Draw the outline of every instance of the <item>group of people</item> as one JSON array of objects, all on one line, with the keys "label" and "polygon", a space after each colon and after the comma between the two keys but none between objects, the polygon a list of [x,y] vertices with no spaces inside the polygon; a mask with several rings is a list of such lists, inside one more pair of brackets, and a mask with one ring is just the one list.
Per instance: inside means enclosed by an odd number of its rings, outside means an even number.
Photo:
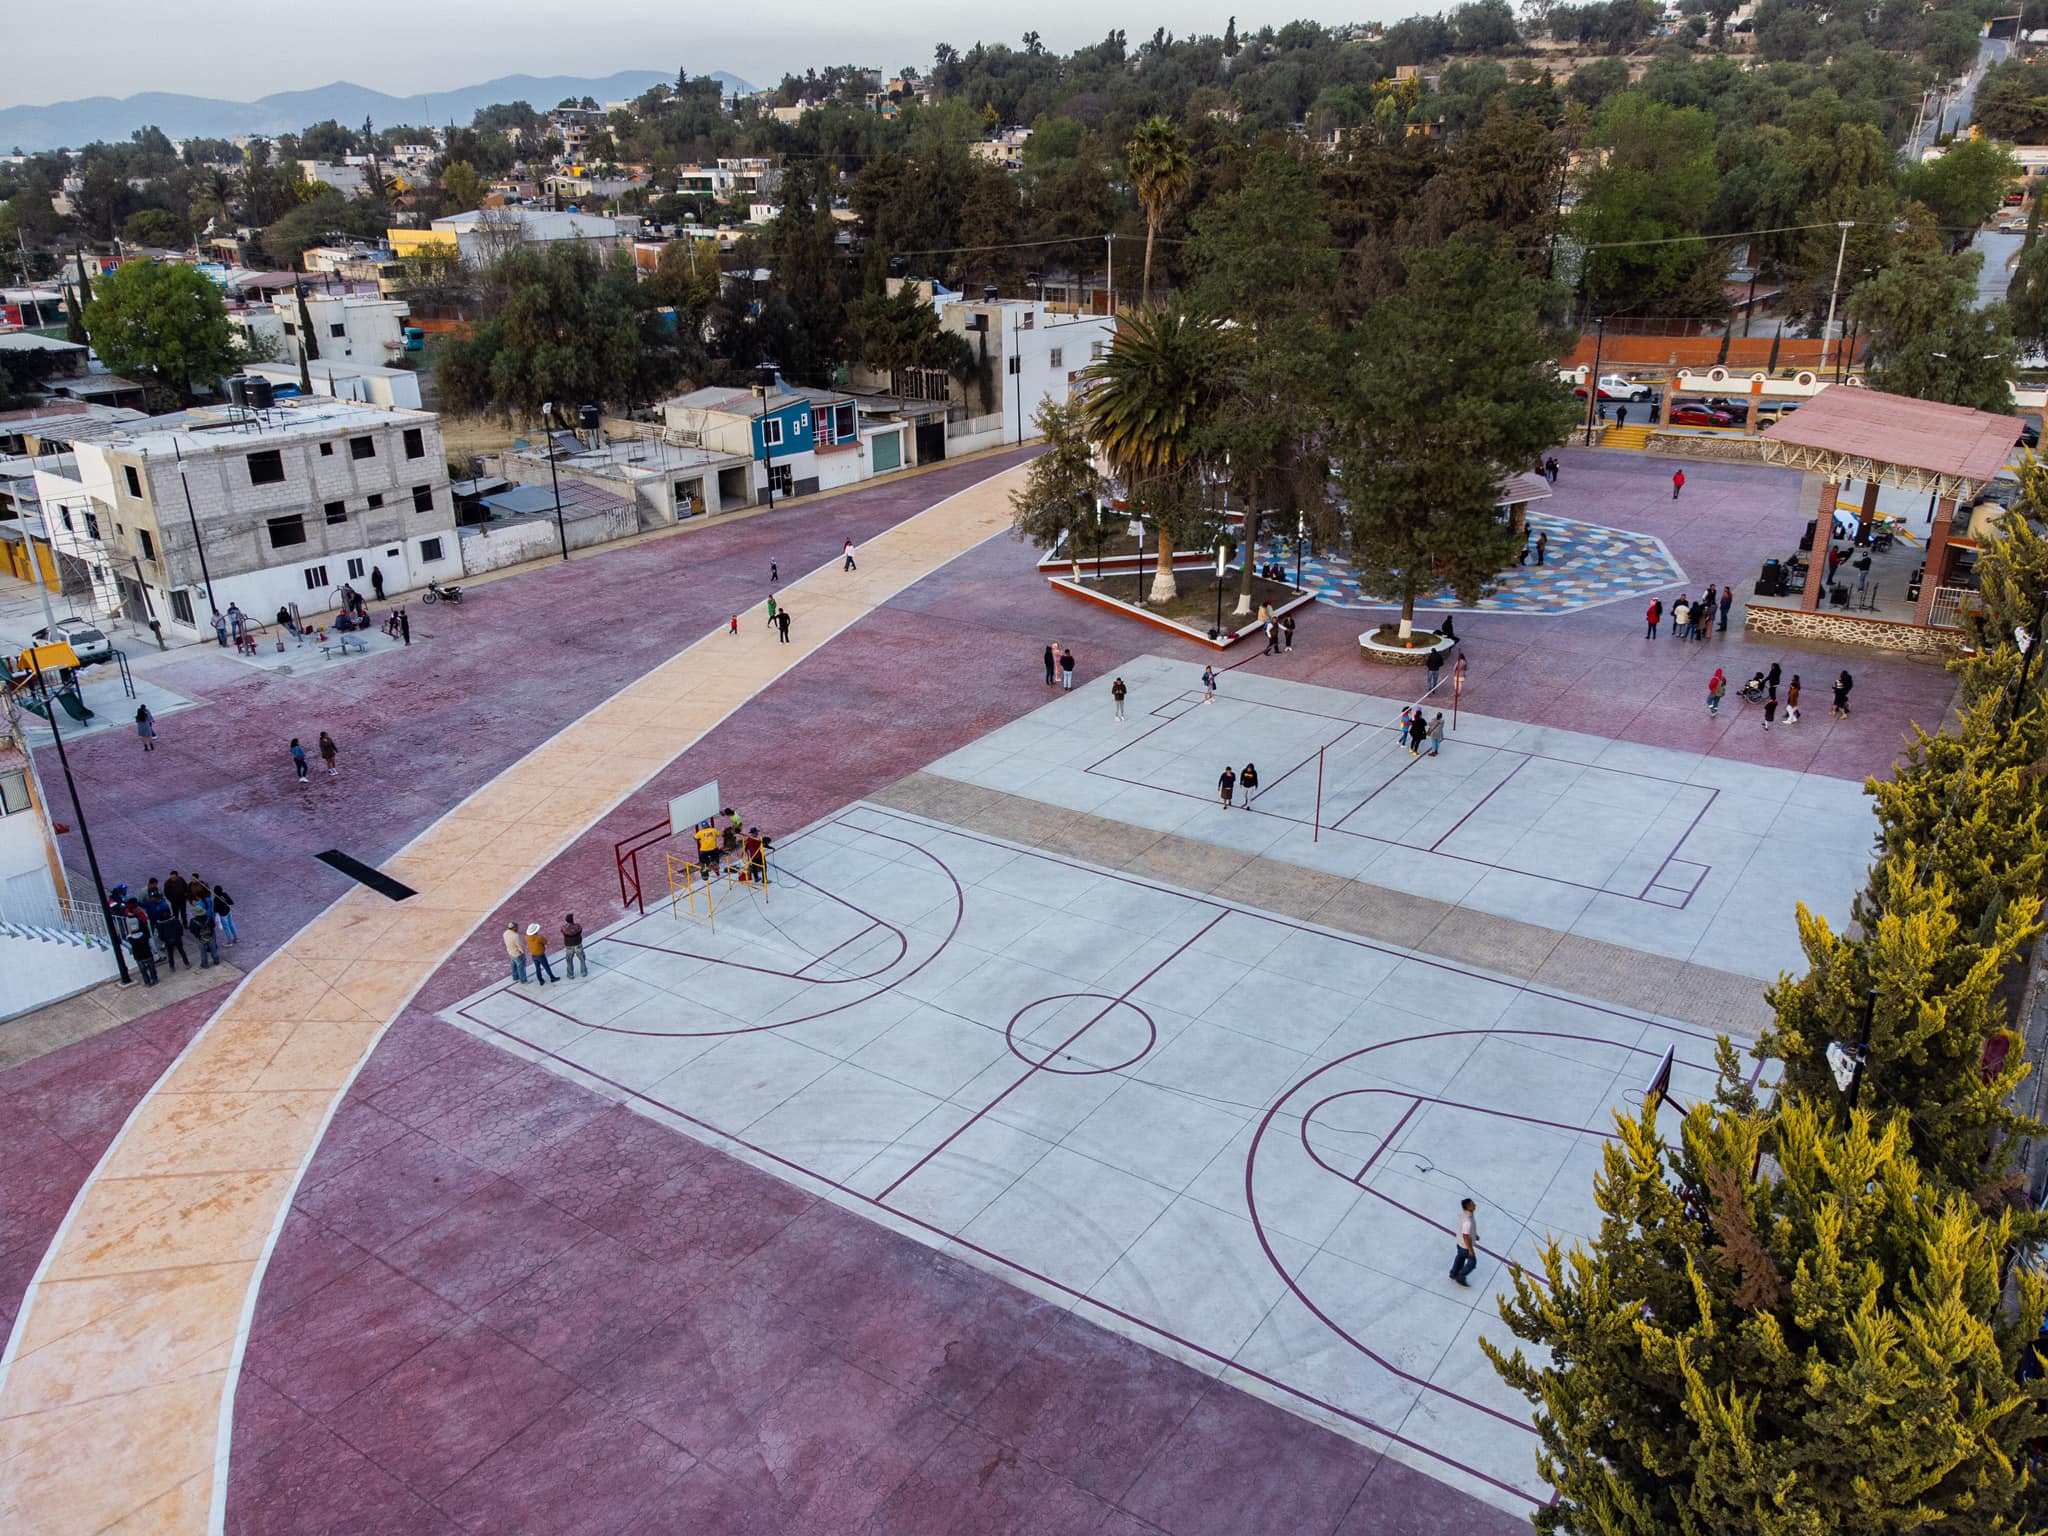
[{"label": "group of people", "polygon": [[216,609],[212,615],[212,624],[216,632],[217,644],[225,648],[232,642],[238,653],[253,654],[256,650],[254,628],[236,603],[231,601],[229,609],[224,613]]},{"label": "group of people", "polygon": [[1425,711],[1411,706],[1403,709],[1399,729],[1401,742],[1410,752],[1412,757],[1426,754],[1433,757],[1438,755],[1445,732],[1444,716],[1440,710],[1431,719]]},{"label": "group of people", "polygon": [[[1703,595],[1695,601],[1686,594],[1679,594],[1673,601],[1668,611],[1672,636],[1682,639],[1702,640],[1717,632],[1726,633],[1733,602],[1733,588],[1710,584]],[[1655,639],[1667,612],[1661,599],[1652,599],[1646,611],[1646,638]]]},{"label": "group of people", "polygon": [[767,883],[767,856],[772,851],[772,840],[753,826],[742,827],[742,822],[733,807],[727,806],[720,813],[697,824],[692,834],[700,871],[708,878],[722,873],[725,861],[737,855],[740,861],[736,877],[742,884],[751,880]]},{"label": "group of people", "polygon": [[1284,563],[1277,560],[1262,563],[1257,573],[1261,578],[1289,585]]},{"label": "group of people", "polygon": [[1227,763],[1218,780],[1219,795],[1224,808],[1231,808],[1234,803],[1235,792],[1241,789],[1243,793],[1242,808],[1248,808],[1259,785],[1259,778],[1255,764],[1248,761],[1241,770],[1235,770]]},{"label": "group of people", "polygon": [[539,923],[529,923],[522,932],[518,921],[509,922],[504,935],[504,944],[511,963],[512,980],[516,983],[527,982],[530,963],[535,984],[573,977],[580,963],[585,979],[589,974],[583,943],[583,932],[573,913],[565,914],[561,929],[564,963],[563,976],[556,978],[548,953],[547,938]]},{"label": "group of people", "polygon": [[1073,686],[1076,663],[1072,650],[1057,641],[1046,646],[1043,654],[1044,676],[1045,685],[1049,687],[1057,685],[1070,692]]},{"label": "group of people", "polygon": [[[1769,731],[1780,715],[1779,686],[1784,674],[1781,663],[1774,661],[1767,670],[1756,672],[1740,691],[1741,698],[1763,704],[1763,730]],[[1849,714],[1848,700],[1853,686],[1853,675],[1844,667],[1833,684],[1833,716],[1845,719]],[[1782,708],[1786,724],[1797,723],[1800,719],[1801,677],[1794,673],[1787,684]],[[1710,717],[1717,715],[1727,687],[1725,672],[1717,667],[1708,685],[1708,710]]]},{"label": "group of people", "polygon": [[[338,746],[330,734],[323,730],[318,735],[317,749],[329,777],[338,777]],[[291,738],[289,752],[298,784],[302,786],[308,784],[309,768],[308,755],[299,738]]]},{"label": "group of people", "polygon": [[1268,642],[1262,654],[1270,655],[1292,650],[1296,624],[1292,612],[1276,618],[1268,607],[1262,603],[1259,622]]},{"label": "group of people", "polygon": [[153,877],[139,894],[125,884],[114,886],[108,895],[108,913],[113,930],[122,936],[145,986],[155,986],[159,979],[159,962],[171,971],[181,962],[189,969],[194,965],[184,941],[189,934],[199,948],[198,968],[209,968],[220,961],[220,942],[239,942],[232,916],[234,901],[224,887],[211,885],[196,872],[184,877],[173,869],[161,883]]}]

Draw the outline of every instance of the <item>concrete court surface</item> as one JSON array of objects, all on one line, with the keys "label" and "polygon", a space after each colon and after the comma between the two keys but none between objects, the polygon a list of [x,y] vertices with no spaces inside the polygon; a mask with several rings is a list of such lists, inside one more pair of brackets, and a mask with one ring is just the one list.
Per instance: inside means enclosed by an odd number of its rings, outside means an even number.
[{"label": "concrete court surface", "polygon": [[[1201,1369],[1341,1431],[1512,1513],[1543,1497],[1526,1406],[1499,1385],[1475,1341],[1506,1336],[1492,1305],[1507,1263],[1534,1264],[1546,1235],[1585,1239],[1598,1226],[1591,1186],[1613,1110],[1634,1110],[1663,1051],[1675,1049],[1680,1103],[1711,1089],[1712,1033],[1679,1021],[1260,911],[1223,884],[1204,892],[860,802],[789,839],[770,883],[669,902],[654,870],[649,914],[621,922],[593,945],[594,977],[553,986],[492,984],[443,1016],[593,1088]],[[933,764],[932,775],[996,781],[995,788],[1289,865],[1314,851],[1288,771],[1307,748],[1366,726],[1332,798],[1336,871],[1501,916],[1759,974],[1783,951],[1794,896],[1840,917],[1867,866],[1871,818],[1856,784],[1642,749],[1474,719],[1435,762],[1394,751],[1382,708],[1306,685],[1233,677],[1230,702],[1202,705],[1187,663],[1146,657],[1122,670],[1148,711],[1116,724],[1104,679]],[[1182,787],[1249,738],[1271,744],[1274,776],[1246,813]],[[1460,1196],[1479,1200],[1485,1260],[1464,1291],[1445,1277]],[[1777,870],[1767,843],[1782,817],[1829,843],[1796,871]],[[1385,851],[1437,847],[1491,806],[1505,826],[1389,869]],[[1440,769],[1439,784],[1404,796],[1398,787]]]}]

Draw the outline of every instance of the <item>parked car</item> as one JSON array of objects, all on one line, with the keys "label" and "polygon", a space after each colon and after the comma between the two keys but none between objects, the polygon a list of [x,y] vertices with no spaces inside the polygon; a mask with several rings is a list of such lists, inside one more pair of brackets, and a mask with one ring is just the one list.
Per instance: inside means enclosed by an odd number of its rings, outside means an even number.
[{"label": "parked car", "polygon": [[[104,661],[114,654],[114,643],[92,625],[92,620],[75,617],[57,620],[57,640],[70,647],[77,656],[81,666],[89,666],[96,661]],[[49,645],[50,630],[38,629],[33,637],[37,645]]]},{"label": "parked car", "polygon": [[2040,423],[2029,420],[2024,426],[2020,435],[2016,442],[2016,446],[2023,446],[2029,449],[2038,449],[2040,438]]},{"label": "parked car", "polygon": [[1771,401],[1767,400],[1759,403],[1756,409],[1759,426],[1767,425],[1794,411],[1801,402],[1796,400],[1784,401]]},{"label": "parked car", "polygon": [[1703,402],[1709,407],[1727,414],[1731,419],[1732,423],[1739,426],[1745,424],[1749,418],[1750,405],[1747,400],[1738,400],[1721,397],[1710,397]]},{"label": "parked car", "polygon": [[1673,408],[1668,417],[1669,424],[1677,426],[1708,427],[1729,427],[1735,424],[1726,411],[1717,410],[1701,402],[1686,402]]},{"label": "parked car", "polygon": [[[1649,387],[1617,373],[1600,376],[1597,385],[1599,398],[1604,401],[1638,402],[1653,399],[1654,391]],[[1586,389],[1581,386],[1575,389],[1576,398],[1586,399]]]}]

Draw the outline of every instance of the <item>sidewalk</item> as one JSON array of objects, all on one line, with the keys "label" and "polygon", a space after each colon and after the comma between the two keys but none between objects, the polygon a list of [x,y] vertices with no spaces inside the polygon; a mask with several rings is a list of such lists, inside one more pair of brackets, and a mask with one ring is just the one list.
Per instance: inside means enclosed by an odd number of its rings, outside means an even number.
[{"label": "sidewalk", "polygon": [[0,1024],[0,1071],[17,1066],[124,1024],[228,982],[239,981],[245,972],[226,960],[205,970],[189,967],[175,971],[161,970],[157,986],[111,982]]}]

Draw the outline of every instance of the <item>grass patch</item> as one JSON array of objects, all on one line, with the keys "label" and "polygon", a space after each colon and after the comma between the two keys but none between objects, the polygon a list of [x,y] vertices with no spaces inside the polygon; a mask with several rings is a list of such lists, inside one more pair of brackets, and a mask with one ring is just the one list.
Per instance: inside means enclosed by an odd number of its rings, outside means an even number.
[{"label": "grass patch", "polygon": [[[1213,573],[1179,572],[1176,577],[1179,595],[1167,603],[1152,602],[1149,595],[1154,573],[1148,566],[1136,579],[1129,574],[1107,575],[1099,582],[1087,574],[1077,584],[1085,589],[1130,606],[1139,592],[1146,594],[1145,611],[1206,632],[1216,623],[1218,582]],[[1235,613],[1241,574],[1232,568],[1223,579],[1222,618],[1224,632],[1246,632],[1256,627],[1258,606],[1262,603],[1277,608],[1301,595],[1293,586],[1254,576],[1252,583],[1252,613],[1239,617]]]}]

